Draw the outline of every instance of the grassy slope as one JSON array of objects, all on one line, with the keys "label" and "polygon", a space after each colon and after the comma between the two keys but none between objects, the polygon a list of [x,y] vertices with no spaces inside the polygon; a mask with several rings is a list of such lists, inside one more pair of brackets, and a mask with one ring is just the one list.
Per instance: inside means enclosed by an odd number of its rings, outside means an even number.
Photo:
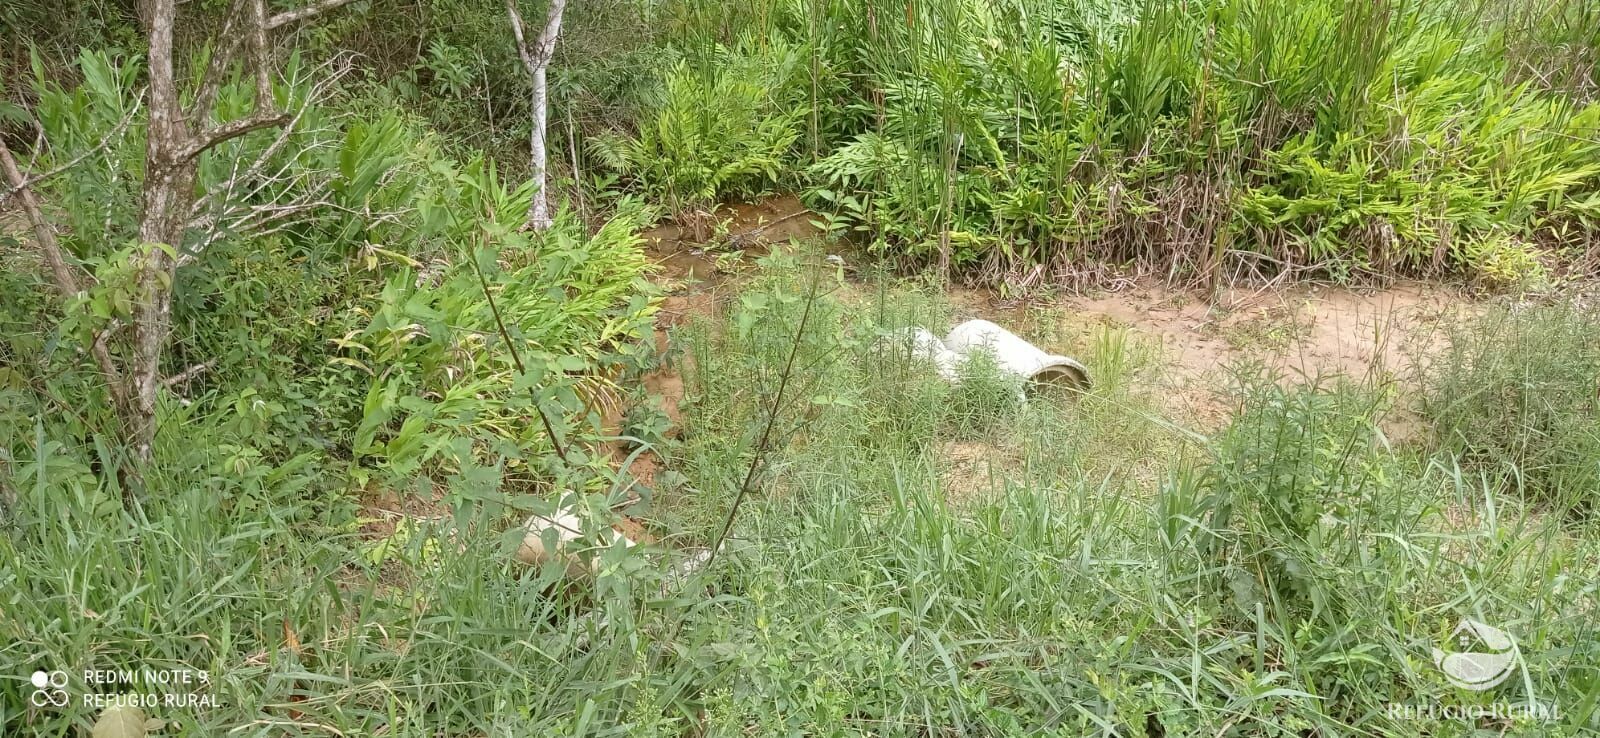
[{"label": "grassy slope", "polygon": [[[1483,704],[1533,695],[1558,705],[1569,724],[1481,722],[1522,735],[1579,734],[1595,701],[1593,584],[1600,548],[1593,526],[1521,500],[1492,466],[1461,467],[1447,454],[1383,446],[1370,433],[1387,402],[1370,387],[1241,388],[1244,413],[1211,440],[1162,419],[1144,381],[1158,368],[1149,349],[1112,330],[1069,348],[1098,370],[1096,389],[1083,398],[1047,397],[1018,406],[992,376],[973,377],[970,392],[953,392],[875,339],[884,328],[939,322],[947,311],[935,294],[891,287],[831,294],[818,306],[798,357],[804,380],[777,422],[783,443],[735,527],[736,541],[709,578],[661,588],[659,569],[640,556],[609,549],[598,578],[579,588],[555,587],[558,571],[530,572],[508,564],[492,523],[459,498],[459,516],[417,522],[382,544],[320,525],[330,501],[277,493],[244,510],[220,502],[196,479],[155,503],[147,519],[109,527],[87,499],[40,499],[23,490],[14,529],[0,541],[8,658],[24,665],[94,668],[190,667],[209,670],[220,708],[152,710],[189,734],[592,735],[1096,734],[1146,735],[1465,735],[1463,722],[1391,722],[1382,712],[1392,703]],[[678,334],[691,365],[686,437],[669,450],[686,481],[656,490],[654,519],[683,543],[705,542],[720,524],[795,330],[803,290],[791,265],[777,263],[744,292],[725,319]],[[1466,615],[1504,626],[1519,636],[1529,669],[1500,690],[1480,695],[1452,690],[1428,663],[1428,648]],[[9,695],[0,722],[19,733],[64,734],[92,719],[91,710],[25,710]]]},{"label": "grassy slope", "polygon": [[[185,285],[178,367],[224,355],[184,407],[172,403],[146,509],[124,516],[110,482],[107,413],[70,349],[88,330],[64,331],[31,266],[0,268],[7,331],[0,386],[0,656],[10,664],[0,717],[5,734],[74,735],[94,720],[93,709],[30,709],[27,673],[65,667],[79,696],[84,669],[205,668],[219,708],[151,711],[188,735],[817,734],[1158,734],[1174,735],[1463,734],[1461,722],[1389,722],[1386,704],[1541,699],[1561,707],[1565,723],[1482,724],[1528,735],[1578,733],[1600,698],[1592,624],[1599,550],[1590,518],[1596,452],[1594,315],[1535,312],[1465,327],[1422,393],[1439,442],[1392,450],[1371,432],[1394,388],[1241,386],[1239,422],[1208,439],[1184,431],[1150,395],[1151,350],[1110,331],[1073,347],[1100,375],[1092,395],[1015,405],[1005,384],[980,375],[955,395],[905,361],[873,352],[880,329],[943,320],[942,298],[911,289],[831,297],[800,355],[805,381],[783,415],[788,436],[735,529],[738,541],[708,580],[661,587],[662,572],[645,557],[607,550],[597,579],[575,589],[507,562],[512,545],[499,532],[558,483],[618,492],[600,462],[561,474],[527,412],[463,255],[507,262],[489,281],[559,374],[591,370],[548,403],[580,415],[579,391],[601,396],[634,320],[648,311],[626,223],[592,237],[570,222],[552,249],[482,215],[519,212],[522,196],[483,161],[450,163],[405,122],[368,111],[420,105],[447,145],[517,150],[520,102],[519,73],[469,48],[500,25],[493,7],[428,20],[454,32],[413,60],[394,42],[393,78],[357,95],[353,122],[331,110],[319,147],[388,174],[369,205],[406,217],[362,223],[331,213],[301,234],[220,245]],[[1290,265],[1322,264],[1333,274],[1425,268],[1434,255],[1492,283],[1542,282],[1545,247],[1583,250],[1597,205],[1592,78],[1544,78],[1543,65],[1592,69],[1594,16],[1581,3],[1559,3],[1517,60],[1471,16],[1434,26],[1437,5],[1395,5],[1394,45],[1363,62],[1355,40],[1392,26],[1364,3],[1208,2],[1142,14],[1141,34],[1113,44],[1132,16],[1086,27],[1099,5],[1051,19],[1052,43],[1038,42],[1032,11],[1065,3],[896,2],[816,5],[686,2],[612,26],[670,29],[563,60],[581,129],[633,128],[613,139],[566,143],[598,181],[583,191],[604,205],[624,189],[688,211],[730,194],[820,184],[809,196],[891,254],[926,260],[950,230],[958,268],[1105,261],[1215,276],[1249,268],[1207,259],[1244,243]],[[796,277],[777,264],[719,323],[680,335],[691,392],[687,431],[646,510],[673,543],[703,543],[714,534],[745,465],[796,318]],[[77,253],[115,275],[142,145],[134,136],[52,186]],[[1453,691],[1427,663],[1427,647],[1468,614],[1514,631],[1530,663],[1525,677],[1484,697]],[[44,95],[38,108],[60,161],[101,139],[138,85],[127,63],[95,85]],[[410,517],[380,525],[357,505],[357,489],[396,493]],[[562,53],[613,44],[573,30]],[[1361,74],[1328,75],[1330,56],[1365,63]],[[1526,68],[1550,86],[1511,87]],[[381,19],[402,37],[423,25]]]}]

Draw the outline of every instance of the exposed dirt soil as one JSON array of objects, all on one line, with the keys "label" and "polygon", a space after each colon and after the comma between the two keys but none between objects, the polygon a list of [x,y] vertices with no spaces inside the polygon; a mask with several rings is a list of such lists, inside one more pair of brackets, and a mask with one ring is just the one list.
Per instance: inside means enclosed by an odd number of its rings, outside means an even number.
[{"label": "exposed dirt soil", "polygon": [[[981,317],[1008,327],[1050,351],[1079,357],[1094,373],[1094,340],[1109,328],[1125,331],[1130,344],[1146,349],[1156,370],[1138,373],[1134,380],[1145,384],[1173,420],[1205,433],[1222,427],[1231,415],[1230,372],[1257,369],[1287,381],[1349,379],[1405,385],[1412,377],[1413,359],[1438,343],[1444,319],[1477,309],[1471,299],[1449,286],[1412,283],[1375,291],[1308,285],[1255,290],[1230,288],[1211,295],[1144,284],[1095,295],[1004,300],[990,290],[951,288],[952,322]],[[731,292],[727,281],[775,243],[821,236],[810,213],[791,195],[752,204],[720,207],[712,224],[697,223],[706,240],[695,243],[693,230],[669,223],[642,233],[667,293],[657,319],[657,350],[667,351],[667,330],[696,316],[712,315]],[[970,481],[946,486],[954,499],[984,495],[1007,464],[1009,454],[988,444],[950,442],[941,447],[943,479]],[[645,391],[660,403],[676,429],[681,422],[682,378],[666,368],[644,377]],[[1392,440],[1415,434],[1416,423],[1403,404],[1384,427]],[[636,461],[634,474],[643,481],[659,472],[659,458]],[[949,326],[928,326],[937,334]]]},{"label": "exposed dirt soil", "polygon": [[[736,264],[767,253],[774,243],[817,237],[819,230],[810,222],[814,215],[793,195],[783,195],[754,204],[727,205],[717,208],[714,235],[706,242],[697,242],[678,224],[661,224],[642,233],[650,260],[657,265],[657,280],[667,291],[655,319],[655,343],[658,357],[668,355],[670,330],[698,316],[714,316],[722,292],[718,289],[734,271]],[[644,388],[652,398],[657,398],[675,428],[682,418],[678,406],[684,393],[682,378],[666,366],[643,377]]]},{"label": "exposed dirt soil", "polygon": [[972,505],[987,500],[1003,487],[1008,473],[1016,471],[1023,463],[1019,449],[982,441],[949,440],[939,444],[936,453],[939,463],[940,488],[948,502],[957,507]]},{"label": "exposed dirt soil", "polygon": [[1437,344],[1443,319],[1475,309],[1472,301],[1457,290],[1440,285],[1403,284],[1380,291],[1319,286],[1297,286],[1264,290],[1227,289],[1211,299],[1202,294],[1143,284],[1116,293],[1003,303],[984,290],[960,290],[952,294],[957,320],[981,316],[1026,332],[1030,326],[1051,325],[1066,345],[1042,345],[1049,351],[1087,351],[1089,336],[1102,327],[1126,328],[1131,337],[1158,345],[1163,376],[1157,379],[1177,417],[1208,431],[1225,421],[1229,411],[1222,392],[1232,370],[1258,368],[1288,381],[1327,380],[1337,376],[1378,382],[1405,381],[1412,375],[1413,359]]},{"label": "exposed dirt soil", "polygon": [[[773,244],[812,238],[821,233],[811,221],[814,216],[794,195],[783,195],[756,203],[718,206],[708,222],[695,222],[693,228],[674,223],[663,223],[641,233],[650,260],[656,265],[656,279],[666,292],[656,316],[654,340],[657,357],[662,357],[661,366],[640,378],[648,398],[670,421],[669,437],[683,425],[680,404],[684,396],[684,382],[678,369],[665,359],[671,350],[669,331],[695,318],[714,315],[724,294],[723,283],[735,274],[739,266],[769,252]],[[654,452],[640,455],[626,471],[638,483],[652,488],[664,465]],[[605,433],[615,435],[622,429],[625,407],[606,411],[601,424]],[[620,465],[629,453],[619,443],[606,450],[615,464]],[[696,229],[704,233],[704,240],[695,240]]]},{"label": "exposed dirt soil", "polygon": [[641,233],[651,257],[660,267],[659,275],[666,280],[718,282],[727,272],[728,257],[763,255],[773,244],[819,237],[821,230],[812,222],[815,217],[794,195],[781,195],[753,204],[722,205],[712,214],[710,224],[698,223],[699,228],[664,222]]}]

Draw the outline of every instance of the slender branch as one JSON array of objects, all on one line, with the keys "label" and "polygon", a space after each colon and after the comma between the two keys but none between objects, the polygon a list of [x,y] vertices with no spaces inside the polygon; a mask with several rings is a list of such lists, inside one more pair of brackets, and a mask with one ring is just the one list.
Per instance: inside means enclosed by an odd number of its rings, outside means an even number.
[{"label": "slender branch", "polygon": [[[527,371],[518,351],[504,323],[500,312],[495,302],[490,288],[477,261],[476,254],[469,253],[468,257],[494,319],[501,338],[505,342],[520,375],[526,375]],[[547,435],[558,457],[564,465],[570,464],[566,450],[547,415],[540,404],[535,388],[530,387],[529,392],[533,407],[540,420]]]},{"label": "slender branch", "polygon": [[290,114],[279,112],[269,112],[256,114],[217,125],[197,135],[193,141],[179,151],[177,155],[179,161],[187,161],[220,144],[253,131],[282,125],[291,119]]},{"label": "slender branch", "polygon": [[728,242],[736,246],[746,242],[750,239],[758,238],[768,230],[793,219],[814,214],[810,209],[803,209],[797,212],[786,215],[753,228],[736,234],[730,234],[727,238]]},{"label": "slender branch", "polygon": [[[326,186],[327,173],[295,166],[295,160],[284,161],[273,159],[299,134],[307,132],[300,126],[304,117],[316,102],[325,98],[328,92],[351,68],[347,59],[341,58],[322,63],[312,74],[319,79],[294,110],[293,117],[281,126],[274,139],[251,161],[236,160],[226,183],[212,188],[192,203],[186,216],[186,229],[203,233],[198,239],[187,242],[179,254],[178,265],[183,266],[191,262],[227,230],[255,229],[268,220],[279,220],[290,214],[286,210],[304,211],[313,203],[327,204],[316,195]],[[257,219],[262,206],[249,206],[242,214],[235,204],[254,200],[270,187],[299,190],[304,193],[269,219]],[[327,147],[326,143],[312,141],[300,153],[312,152]],[[254,231],[255,235],[265,235],[272,230]]]},{"label": "slender branch", "polygon": [[0,163],[7,181],[18,198],[29,220],[38,243],[59,289],[65,296],[70,297],[79,292],[79,285],[72,266],[68,264],[52,229],[31,189],[29,181],[23,177],[9,148],[0,137]]},{"label": "slender branch", "polygon": [[[247,43],[251,52],[249,61],[255,79],[257,111],[271,111],[274,105],[270,77],[270,57],[267,36],[270,31],[317,15],[349,3],[354,0],[322,0],[301,8],[270,16],[266,16],[266,0],[234,0],[224,21],[218,46],[209,63],[190,116],[200,121],[208,116],[241,40]],[[198,155],[213,146],[255,128],[236,131],[229,126],[247,120],[259,121],[256,128],[282,124],[282,120],[266,122],[273,113],[258,112],[256,116],[216,127],[197,136],[195,143],[189,147],[191,156]],[[233,31],[235,20],[243,16],[249,16],[249,26],[243,38]]]},{"label": "slender branch", "polygon": [[274,30],[283,26],[301,21],[352,2],[354,0],[322,0],[301,8],[273,15],[267,21],[266,26],[267,30]]},{"label": "slender branch", "polygon": [[517,0],[506,0],[505,4],[510,20],[517,50],[521,60],[530,75],[536,74],[538,66],[529,50],[526,42],[523,21],[516,4]]},{"label": "slender branch", "polygon": [[[245,12],[247,0],[233,0],[224,16],[220,32],[216,35],[217,45],[212,51],[200,84],[199,90],[191,107],[199,116],[209,116],[231,64],[240,39],[239,34],[235,32],[235,24]],[[255,35],[253,28],[251,35]]]},{"label": "slender branch", "polygon": [[[268,180],[292,179],[279,176],[288,170],[289,165],[285,164],[271,176],[262,177],[263,170],[270,161],[288,142],[294,133],[300,130],[300,122],[315,102],[323,99],[331,88],[351,69],[347,60],[337,66],[333,60],[325,63],[313,74],[320,74],[321,78],[304,97],[302,103],[295,111],[293,117],[282,125],[282,129],[274,141],[266,147],[241,174],[236,163],[233,174],[223,188],[213,188],[192,205],[189,214],[192,219],[220,197],[221,201],[232,201],[238,183],[242,181],[255,181],[258,185],[246,196],[254,196],[266,185]],[[313,143],[304,148],[303,154],[320,144]]]},{"label": "slender branch", "polygon": [[[37,242],[51,271],[58,290],[67,300],[75,297],[80,291],[80,284],[74,271],[74,266],[69,263],[27,180],[22,175],[7,145],[0,137],[0,166],[4,171],[4,176],[13,188],[30,222]],[[105,374],[113,401],[120,407],[126,407],[126,396],[121,373],[104,343],[96,339],[91,346],[91,352],[101,370]]]},{"label": "slender branch", "polygon": [[783,406],[787,389],[813,307],[818,298],[820,276],[814,274],[807,296],[805,305],[790,348],[771,409],[749,466],[719,533],[711,545],[705,567],[709,568],[714,561],[736,518],[739,510],[749,493],[756,474],[767,452],[774,426]]},{"label": "slender branch", "polygon": [[166,386],[183,383],[211,369],[219,360],[214,358],[203,363],[197,364],[186,369],[175,375],[165,378],[162,383]]},{"label": "slender branch", "polygon": [[82,152],[68,161],[52,169],[26,178],[19,183],[8,183],[5,189],[0,192],[0,202],[21,189],[30,188],[36,184],[54,177],[72,168],[87,158],[109,147],[112,141],[120,136],[135,116],[140,107],[141,94],[136,97],[134,105],[115,127],[94,146]]}]

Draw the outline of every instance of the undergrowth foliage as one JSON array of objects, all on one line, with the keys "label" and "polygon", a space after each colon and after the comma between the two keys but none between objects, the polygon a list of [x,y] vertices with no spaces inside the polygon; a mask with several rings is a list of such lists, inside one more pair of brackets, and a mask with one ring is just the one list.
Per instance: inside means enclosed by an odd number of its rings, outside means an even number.
[{"label": "undergrowth foliage", "polygon": [[[91,275],[80,294],[57,299],[33,244],[0,212],[0,657],[0,734],[69,736],[91,731],[87,670],[206,669],[215,707],[151,711],[173,735],[799,735],[1590,736],[1600,720],[1599,536],[1591,518],[1600,477],[1600,317],[1584,302],[1515,304],[1455,323],[1405,392],[1350,382],[1253,377],[1229,389],[1238,412],[1209,436],[1174,418],[1157,347],[1124,327],[1062,325],[1024,305],[1013,312],[1019,334],[1090,365],[1094,387],[1066,394],[1021,387],[981,354],[949,382],[902,339],[970,316],[924,282],[864,277],[865,262],[779,249],[713,293],[714,314],[684,321],[664,338],[685,390],[679,410],[617,406],[653,371],[657,296],[639,234],[665,212],[699,228],[720,201],[799,189],[831,230],[901,264],[940,263],[968,276],[1093,277],[1104,267],[1155,270],[1182,281],[1314,269],[1338,277],[1450,271],[1499,286],[1541,287],[1590,257],[1600,210],[1599,16],[1591,3],[1248,0],[581,1],[553,64],[552,143],[571,203],[542,234],[520,229],[530,189],[496,154],[526,137],[521,81],[495,4],[407,0],[361,4],[319,30],[284,36],[265,92],[296,116],[283,143],[258,130],[204,154],[177,279],[154,454],[139,503],[125,508],[115,470],[128,456],[91,351],[127,342],[145,129],[137,29],[119,2],[64,13],[35,1],[0,10],[12,27],[58,22],[32,49],[6,32],[1,127],[29,172],[61,171],[34,184],[67,254]],[[1516,677],[1490,693],[1455,689],[1428,658],[1464,617],[1514,632],[1523,660]],[[584,521],[587,573],[513,563],[525,517],[562,508]],[[1506,702],[1555,706],[1552,720],[1395,719],[1393,704],[1484,708]],[[59,710],[29,703],[32,670],[67,670],[72,703]],[[229,79],[208,115],[231,120],[255,103],[255,80]],[[727,549],[700,575],[667,570],[689,548],[717,541],[731,520]],[[656,542],[610,546],[622,507]],[[1389,423],[1415,411],[1424,432],[1403,441]]]},{"label": "undergrowth foliage", "polygon": [[[1254,0],[1045,0],[797,3],[762,0],[735,9],[720,0],[606,1],[577,6],[552,67],[552,164],[558,185],[595,224],[619,192],[646,194],[703,231],[697,212],[771,189],[797,189],[842,233],[852,234],[876,252],[911,264],[944,263],[967,275],[1003,278],[1044,263],[1060,276],[1093,278],[1107,268],[1146,270],[1187,282],[1311,270],[1340,279],[1449,272],[1481,278],[1495,287],[1538,287],[1551,262],[1592,263],[1600,203],[1599,12],[1581,0],[1548,3]],[[475,149],[517,166],[529,116],[501,10],[453,1],[401,3],[389,13],[351,13],[303,45],[321,53],[348,45],[368,79],[350,83],[355,108],[417,110],[458,159]],[[119,39],[118,28],[56,31]]]},{"label": "undergrowth foliage", "polygon": [[[1594,717],[1592,601],[1600,540],[1522,500],[1447,447],[1395,447],[1378,432],[1391,396],[1356,384],[1243,383],[1236,420],[1209,439],[1160,419],[1147,351],[1115,329],[1064,339],[1048,324],[1019,329],[1097,367],[1095,387],[1067,398],[1039,392],[988,421],[977,437],[949,414],[965,389],[889,339],[910,326],[937,327],[957,316],[935,296],[908,284],[851,285],[829,269],[778,255],[713,318],[673,332],[686,371],[685,429],[663,449],[682,479],[655,492],[648,512],[678,546],[711,541],[768,418],[777,411],[777,438],[712,575],[683,582],[627,546],[594,550],[594,579],[571,582],[561,562],[535,570],[508,564],[500,534],[504,508],[532,507],[506,439],[489,438],[501,425],[499,382],[475,410],[487,423],[452,426],[448,379],[456,367],[492,377],[505,361],[427,314],[480,295],[405,267],[380,304],[412,304],[391,320],[411,327],[366,333],[372,352],[340,346],[376,375],[343,361],[355,390],[401,378],[400,410],[423,417],[422,446],[451,437],[505,461],[454,470],[455,454],[406,457],[405,421],[383,424],[384,454],[362,461],[376,487],[402,468],[443,490],[442,510],[398,518],[384,535],[372,535],[349,497],[326,488],[329,459],[258,458],[253,478],[189,464],[216,456],[216,439],[272,432],[294,445],[293,407],[274,397],[192,401],[159,451],[164,468],[145,520],[127,517],[51,422],[8,423],[6,490],[15,494],[0,549],[2,652],[30,667],[140,668],[152,662],[209,670],[220,707],[161,716],[208,735],[254,725],[267,734],[313,723],[348,734],[527,733],[666,735],[925,734],[1161,735],[1456,734],[1459,720],[1393,718],[1388,704],[1488,705],[1490,700],[1538,700],[1561,708],[1554,721],[1484,722],[1509,736],[1587,735]],[[1525,667],[1496,693],[1464,693],[1448,685],[1427,658],[1462,616],[1502,625],[1517,635]],[[89,710],[31,711],[8,690],[0,705],[7,728],[62,735],[88,724]],[[514,302],[510,240],[487,270],[494,292]],[[607,493],[575,496],[595,520],[625,497],[614,483]],[[776,383],[791,354],[800,368],[790,401],[773,408]]]},{"label": "undergrowth foliage", "polygon": [[[215,184],[230,179],[223,162],[245,156],[238,151],[211,158],[201,166],[201,219],[215,223],[216,235],[186,245],[174,309],[180,327],[168,376],[199,366],[178,386],[171,412],[191,418],[218,411],[217,427],[235,430],[215,445],[227,451],[213,462],[237,477],[252,478],[286,459],[348,464],[352,483],[364,487],[378,470],[381,485],[426,485],[423,468],[454,474],[512,453],[512,467],[544,458],[551,448],[536,424],[528,425],[527,388],[538,387],[554,416],[578,419],[615,393],[605,376],[643,356],[634,342],[647,330],[652,309],[642,277],[647,268],[634,234],[649,217],[644,206],[626,202],[592,236],[568,213],[548,235],[521,234],[512,219],[529,190],[503,182],[490,161],[455,162],[407,120],[391,115],[368,120],[344,117],[309,96],[311,75],[290,70],[291,87],[280,94],[303,105],[297,136],[268,164],[258,187],[224,192]],[[34,380],[58,396],[78,396],[94,385],[74,352],[52,350],[61,343],[83,348],[113,329],[134,298],[126,267],[134,231],[130,177],[142,150],[137,122],[102,155],[51,182],[45,192],[67,218],[62,242],[93,270],[97,284],[69,306],[64,320],[52,326],[43,314],[19,315],[9,341],[15,355],[43,361]],[[56,148],[40,159],[39,168],[70,159],[110,134],[127,111],[137,64],[114,65],[106,56],[87,54],[81,59],[84,86],[70,91],[39,81],[39,117]],[[487,276],[514,338],[535,361],[529,375],[517,376],[478,281],[473,261]],[[46,391],[35,409],[79,438],[97,437],[111,418],[65,414]],[[247,93],[231,86],[220,97],[219,107]],[[229,146],[266,145],[248,136]]]},{"label": "undergrowth foliage", "polygon": [[1511,489],[1561,510],[1593,511],[1600,494],[1600,381],[1600,320],[1593,306],[1569,302],[1498,307],[1445,335],[1445,347],[1426,365],[1423,408],[1434,424],[1441,444],[1462,455],[1477,470]]},{"label": "undergrowth foliage", "polygon": [[[136,172],[143,155],[144,117],[134,102],[140,62],[86,50],[75,87],[36,76],[37,117],[53,147],[34,152],[35,172],[76,162],[38,185],[66,249],[94,275],[93,283],[64,305],[53,298],[32,244],[4,232],[0,324],[0,582],[0,651],[9,663],[74,672],[178,665],[215,674],[219,710],[168,716],[198,733],[215,734],[256,723],[269,732],[303,696],[302,675],[326,670],[364,673],[365,692],[383,670],[479,669],[478,657],[453,649],[460,637],[418,628],[408,656],[372,651],[366,634],[329,651],[323,646],[350,635],[349,604],[372,617],[356,629],[395,627],[432,608],[473,607],[476,619],[553,618],[571,603],[543,595],[563,574],[550,568],[519,577],[506,563],[517,542],[499,534],[517,512],[548,508],[568,494],[594,491],[595,504],[622,495],[610,466],[583,450],[598,445],[598,410],[616,402],[615,377],[644,361],[654,304],[637,232],[652,216],[649,207],[624,199],[595,231],[564,209],[547,233],[519,231],[529,186],[502,179],[491,160],[453,158],[418,121],[397,113],[351,114],[326,96],[321,68],[292,59],[275,93],[297,116],[293,135],[276,149],[269,134],[243,136],[201,161],[197,237],[181,247],[159,429],[141,506],[124,511],[113,470],[124,455],[99,375],[86,357],[92,341],[114,341],[135,296],[126,274],[135,232]],[[493,715],[485,697],[412,685],[416,722],[485,732],[518,714]],[[83,732],[99,712],[86,706],[42,713],[9,688],[0,695],[3,731],[45,735]],[[394,691],[383,690],[312,719],[348,727],[392,712]],[[618,623],[634,601],[631,578],[619,575],[588,593],[618,604]],[[228,163],[262,156],[261,176],[241,183]],[[249,101],[247,81],[224,86],[219,109]],[[619,551],[598,557],[604,564],[636,572],[639,564]],[[559,464],[541,410],[572,453]],[[548,648],[567,649],[586,635],[574,624]],[[397,519],[385,511],[422,505],[437,513]],[[501,321],[524,364],[519,369],[499,330]],[[92,689],[74,676],[73,695]],[[490,555],[464,559],[464,546]]]},{"label": "undergrowth foliage", "polygon": [[713,55],[718,61],[704,68],[681,62],[666,74],[660,105],[651,116],[641,120],[637,137],[603,136],[590,144],[602,163],[619,170],[637,190],[666,205],[673,213],[688,213],[714,206],[722,197],[751,197],[783,180],[791,166],[791,150],[797,138],[796,113],[774,113],[780,106],[773,96],[791,74],[798,59],[779,48],[757,56],[726,52]]},{"label": "undergrowth foliage", "polygon": [[[1305,2],[1286,0],[1085,3],[949,0],[914,5],[867,0],[822,6],[761,2],[746,13],[723,15],[701,0],[684,1],[704,10],[667,39],[685,51],[740,39],[737,53],[698,54],[664,76],[669,96],[630,146],[606,145],[608,163],[660,189],[669,171],[714,173],[736,158],[705,147],[798,124],[809,202],[879,253],[925,264],[937,255],[957,268],[995,277],[1041,263],[1078,274],[1104,264],[1153,270],[1188,282],[1311,269],[1339,278],[1456,271],[1508,287],[1539,278],[1542,262],[1591,250],[1600,190],[1600,113],[1589,80],[1600,19],[1576,2],[1512,12],[1491,3]],[[751,68],[795,68],[800,74],[761,75],[773,104],[752,109],[748,89],[701,83],[704,95],[684,91],[684,77],[715,81]],[[721,130],[666,125],[690,102],[725,115]],[[735,193],[701,174],[672,188],[680,208],[688,191],[707,199]],[[1572,73],[1529,74],[1575,63]],[[811,112],[796,121],[788,100]]]},{"label": "undergrowth foliage", "polygon": [[[1461,722],[1392,717],[1388,704],[1481,704],[1476,696],[1452,689],[1429,662],[1426,644],[1442,642],[1461,616],[1506,624],[1520,635],[1529,681],[1487,698],[1585,705],[1593,693],[1582,653],[1592,653],[1583,602],[1593,587],[1557,584],[1546,567],[1596,565],[1593,532],[1567,536],[1560,522],[1525,519],[1516,496],[1462,471],[1448,450],[1393,446],[1380,431],[1396,399],[1387,390],[1332,380],[1295,386],[1252,375],[1235,390],[1241,413],[1209,440],[1148,421],[1151,399],[1138,393],[1139,349],[1108,335],[1072,347],[1104,368],[1090,393],[1063,401],[1039,395],[976,438],[941,420],[968,387],[950,384],[883,337],[949,319],[915,290],[900,286],[825,297],[822,321],[801,347],[800,363],[819,366],[815,402],[795,405],[792,442],[780,448],[734,531],[745,547],[736,562],[718,653],[737,677],[699,692],[708,731],[766,735],[868,730],[915,736],[958,725],[975,734],[1291,736],[1350,732],[1405,736],[1452,735]],[[690,480],[711,485],[671,502],[684,521],[711,520],[727,501],[720,480],[739,471],[764,410],[759,398],[784,359],[783,326],[793,329],[799,284],[767,279],[731,302],[724,323],[679,334],[694,358],[689,429],[679,452]],[[1581,735],[1593,712],[1547,721],[1494,724],[1511,735]],[[1153,459],[1159,474],[1153,493],[1139,466]],[[955,450],[980,448],[987,473]]]},{"label": "undergrowth foliage", "polygon": [[1197,490],[1173,490],[1163,493],[1203,501],[1207,523],[1219,537],[1211,543],[1217,556],[1233,565],[1224,583],[1240,613],[1251,614],[1260,603],[1270,605],[1275,619],[1313,618],[1337,627],[1351,616],[1346,567],[1356,566],[1364,545],[1352,524],[1380,526],[1397,522],[1378,517],[1392,490],[1383,489],[1379,456],[1376,452],[1377,421],[1383,408],[1374,398],[1352,387],[1323,388],[1315,384],[1287,389],[1260,377],[1248,379],[1242,389],[1241,412],[1213,442],[1214,459],[1194,477],[1176,484],[1197,484]]}]

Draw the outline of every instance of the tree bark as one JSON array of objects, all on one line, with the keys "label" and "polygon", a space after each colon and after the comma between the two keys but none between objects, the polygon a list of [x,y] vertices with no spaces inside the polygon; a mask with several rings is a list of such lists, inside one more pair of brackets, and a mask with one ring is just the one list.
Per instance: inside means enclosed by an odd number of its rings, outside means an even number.
[{"label": "tree bark", "polygon": [[[0,166],[7,181],[13,189],[32,227],[36,241],[51,272],[53,281],[65,300],[77,295],[81,289],[74,265],[68,263],[65,255],[28,182],[22,174],[6,144],[0,138]],[[106,379],[108,391],[120,418],[125,419],[130,409],[120,369],[103,341],[97,339],[92,342],[90,352]]]},{"label": "tree bark", "polygon": [[[136,458],[142,463],[150,459],[156,431],[156,414],[159,397],[161,357],[170,334],[172,299],[179,253],[183,247],[189,213],[194,200],[199,158],[209,149],[250,132],[283,124],[289,117],[273,110],[265,33],[347,3],[353,0],[324,0],[268,18],[263,0],[233,0],[195,102],[185,111],[177,86],[173,60],[173,39],[177,0],[144,0],[148,41],[149,115],[139,237],[143,247],[134,266],[139,296],[134,309],[134,344],[128,368],[128,399],[132,411],[129,425]],[[212,104],[241,41],[234,33],[235,22],[248,20],[247,38],[256,85],[255,114],[200,130],[190,127],[209,119]]]},{"label": "tree bark", "polygon": [[183,223],[196,176],[195,159],[181,159],[177,154],[191,143],[175,81],[172,53],[176,0],[149,0],[147,17],[149,96],[145,178],[143,182],[139,236],[142,248],[134,265],[138,295],[134,310],[134,342],[129,371],[134,413],[132,432],[136,458],[141,462],[149,460],[155,433],[161,355],[169,333],[174,258],[170,254],[182,246]]},{"label": "tree bark", "polygon": [[547,168],[548,92],[546,71],[559,36],[566,0],[550,0],[546,22],[532,49],[526,43],[522,19],[516,7],[517,0],[506,0],[506,5],[519,55],[530,77],[532,85],[531,102],[533,121],[530,137],[530,166],[534,189],[526,219],[526,226],[537,231],[545,230],[552,224],[547,197]]}]

